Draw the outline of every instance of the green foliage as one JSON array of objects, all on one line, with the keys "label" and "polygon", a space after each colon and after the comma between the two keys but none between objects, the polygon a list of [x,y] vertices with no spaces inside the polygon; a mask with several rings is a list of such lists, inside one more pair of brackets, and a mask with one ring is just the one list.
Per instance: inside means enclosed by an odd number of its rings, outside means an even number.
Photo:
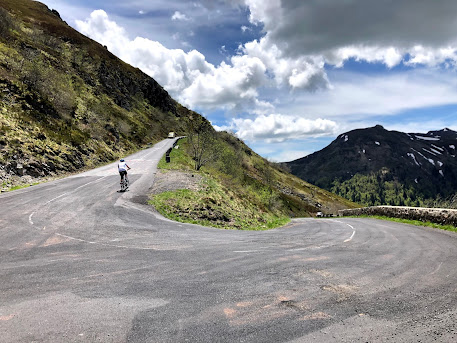
[{"label": "green foliage", "polygon": [[21,189],[26,188],[39,184],[40,183],[24,184],[12,186],[9,186],[6,182],[2,183],[1,187],[3,191],[12,191]]},{"label": "green foliage", "polygon": [[204,118],[200,117],[190,122],[188,130],[188,151],[194,162],[194,167],[197,171],[209,162],[215,161],[218,158],[220,147],[216,138],[216,133],[210,124]]},{"label": "green foliage", "polygon": [[0,37],[6,38],[10,37],[11,33],[11,31],[15,29],[16,27],[15,23],[13,19],[9,13],[4,9],[0,7]]},{"label": "green foliage", "polygon": [[350,179],[343,182],[336,180],[332,183],[331,191],[336,194],[352,201],[368,206],[388,205],[399,206],[420,206],[424,204],[423,198],[413,186],[408,186],[400,183],[395,179],[391,177],[390,173],[386,170],[382,170],[378,172],[368,175],[356,174]]}]

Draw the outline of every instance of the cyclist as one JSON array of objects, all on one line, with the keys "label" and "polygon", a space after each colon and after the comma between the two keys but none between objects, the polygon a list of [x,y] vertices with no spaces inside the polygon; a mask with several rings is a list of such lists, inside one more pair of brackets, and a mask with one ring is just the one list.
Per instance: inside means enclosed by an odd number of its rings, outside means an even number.
[{"label": "cyclist", "polygon": [[127,170],[129,170],[131,169],[126,163],[124,159],[120,159],[120,161],[118,164],[118,169],[121,179],[121,185],[125,176],[126,181],[128,182]]}]

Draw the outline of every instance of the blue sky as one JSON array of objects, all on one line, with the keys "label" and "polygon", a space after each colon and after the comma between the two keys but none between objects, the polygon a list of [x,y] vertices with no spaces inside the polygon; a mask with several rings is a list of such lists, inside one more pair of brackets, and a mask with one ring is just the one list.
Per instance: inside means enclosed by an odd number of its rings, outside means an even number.
[{"label": "blue sky", "polygon": [[343,132],[379,124],[390,130],[409,132],[425,132],[446,127],[457,130],[457,2],[453,0],[428,1],[422,0],[384,1],[376,0],[178,0],[92,1],[44,0],[45,5],[58,11],[67,23],[82,33],[107,46],[111,52],[156,79],[176,100],[207,117],[216,128],[232,131],[258,153],[274,161],[290,161],[321,149]]}]

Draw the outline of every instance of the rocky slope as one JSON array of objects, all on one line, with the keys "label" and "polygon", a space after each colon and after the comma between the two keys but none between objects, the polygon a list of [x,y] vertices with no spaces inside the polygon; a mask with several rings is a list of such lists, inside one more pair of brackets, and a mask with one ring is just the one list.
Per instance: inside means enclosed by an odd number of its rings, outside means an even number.
[{"label": "rocky slope", "polygon": [[333,191],[350,199],[370,205],[378,204],[405,205],[403,204],[419,205],[425,200],[440,197],[447,197],[457,192],[457,132],[447,129],[436,131],[431,131],[426,134],[406,133],[385,130],[381,125],[370,128],[354,130],[340,135],[327,147],[306,157],[287,163],[294,175],[325,189]]}]

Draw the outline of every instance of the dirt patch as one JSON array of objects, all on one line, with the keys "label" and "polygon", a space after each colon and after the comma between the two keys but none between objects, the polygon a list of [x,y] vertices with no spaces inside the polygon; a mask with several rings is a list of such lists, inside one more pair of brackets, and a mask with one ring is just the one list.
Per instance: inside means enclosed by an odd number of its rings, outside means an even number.
[{"label": "dirt patch", "polygon": [[159,194],[168,191],[172,191],[180,189],[199,190],[203,188],[202,182],[203,178],[201,175],[189,172],[170,170],[166,171],[160,170],[155,175],[154,183],[151,189],[151,194]]}]

